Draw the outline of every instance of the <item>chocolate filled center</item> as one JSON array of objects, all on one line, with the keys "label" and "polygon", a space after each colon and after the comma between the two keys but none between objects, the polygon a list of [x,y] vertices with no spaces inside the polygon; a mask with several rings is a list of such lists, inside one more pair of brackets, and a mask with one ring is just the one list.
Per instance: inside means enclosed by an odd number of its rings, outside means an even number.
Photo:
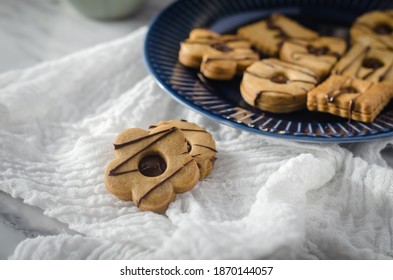
[{"label": "chocolate filled center", "polygon": [[225,53],[227,52],[231,52],[232,50],[233,49],[229,47],[229,46],[224,43],[213,43],[215,44],[211,44],[211,47],[219,51],[221,51]]},{"label": "chocolate filled center", "polygon": [[373,29],[374,32],[378,34],[384,35],[388,35],[392,33],[393,32],[393,28],[387,24],[383,23],[376,25]]},{"label": "chocolate filled center", "polygon": [[316,47],[309,45],[308,44],[307,49],[308,53],[318,56],[324,55],[328,53],[329,51],[329,47],[325,46],[320,47]]},{"label": "chocolate filled center", "polygon": [[363,67],[372,69],[376,69],[380,68],[384,66],[383,61],[382,63],[379,59],[373,58],[367,58],[363,60],[362,65]]},{"label": "chocolate filled center", "polygon": [[270,80],[275,83],[284,84],[286,84],[289,80],[287,76],[281,73],[279,73],[272,76]]},{"label": "chocolate filled center", "polygon": [[192,147],[188,141],[187,142],[187,149],[189,154],[192,149]]},{"label": "chocolate filled center", "polygon": [[155,177],[160,175],[164,173],[167,167],[165,160],[159,155],[155,154],[153,155],[149,155],[144,157],[140,160],[138,168],[141,173],[145,176],[150,177]]}]

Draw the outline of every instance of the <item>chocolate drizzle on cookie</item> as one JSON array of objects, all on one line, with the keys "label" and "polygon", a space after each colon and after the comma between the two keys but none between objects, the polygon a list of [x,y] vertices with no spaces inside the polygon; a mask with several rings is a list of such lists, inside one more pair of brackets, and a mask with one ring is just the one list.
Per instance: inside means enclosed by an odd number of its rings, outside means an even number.
[{"label": "chocolate drizzle on cookie", "polygon": [[196,132],[209,133],[205,130],[191,129],[181,128],[182,131]]},{"label": "chocolate drizzle on cookie", "polygon": [[[276,74],[276,75],[270,78],[271,81],[276,83],[287,84],[293,82],[300,82],[304,83],[311,84],[315,85],[315,82],[308,81],[302,80],[291,80],[288,78],[283,74]],[[269,78],[268,77],[264,77],[256,73],[252,72],[248,70],[245,70],[244,73],[246,73],[252,76],[262,79],[269,79]],[[281,77],[278,75],[281,75],[285,77]],[[285,79],[285,83],[284,81]],[[280,82],[281,81],[283,82]]]},{"label": "chocolate drizzle on cookie", "polygon": [[336,52],[329,50],[331,49],[327,46],[317,47],[313,45],[307,45],[305,46],[301,44],[296,44],[295,42],[291,41],[292,44],[295,44],[300,46],[305,47],[307,52],[295,52],[292,54],[292,58],[294,58],[293,56],[297,54],[310,54],[316,56],[333,56],[338,59],[339,57],[340,59],[340,54]]},{"label": "chocolate drizzle on cookie", "polygon": [[354,98],[349,101],[348,109],[349,109],[348,121],[349,123],[352,118],[352,114],[355,109],[355,106],[356,100],[369,90],[373,85],[373,83],[369,83],[371,84],[361,93],[360,93]]},{"label": "chocolate drizzle on cookie", "polygon": [[207,63],[211,61],[235,61],[252,60],[257,60],[257,58],[253,57],[246,56],[244,57],[208,57],[205,59],[205,63]]},{"label": "chocolate drizzle on cookie", "polygon": [[[294,52],[290,54],[291,59],[296,60],[294,61],[299,61],[302,57],[307,56],[316,56],[313,54],[311,54],[307,52],[303,52],[297,51],[299,52]],[[324,63],[326,64],[331,65],[334,64],[330,61],[325,60],[322,58],[318,58],[318,63]],[[337,60],[340,56],[339,54],[335,52],[325,54],[328,56],[334,56]]]},{"label": "chocolate drizzle on cookie", "polygon": [[[343,74],[349,67],[353,65],[354,62],[358,60],[363,56],[365,56],[365,58],[371,49],[369,46],[367,46],[356,56],[340,70],[338,68],[335,72],[335,74]],[[360,70],[360,66],[359,69],[357,70]]]},{"label": "chocolate drizzle on cookie", "polygon": [[[316,83],[318,79],[317,80],[317,76],[314,75],[309,72],[296,68],[292,67],[288,65],[286,65],[285,68],[288,69],[296,71],[311,77],[314,78],[315,82]],[[268,66],[274,69],[277,69],[276,65],[269,63],[265,61],[263,61],[263,64]]]},{"label": "chocolate drizzle on cookie", "polygon": [[[113,144],[115,150],[122,148],[126,146],[131,145],[138,142],[149,138],[169,131],[171,129],[166,129],[168,130],[165,130],[150,134],[127,142],[119,144]],[[156,126],[151,126],[148,128],[153,128]]]},{"label": "chocolate drizzle on cookie", "polygon": [[343,94],[349,94],[360,93],[354,87],[350,86],[342,88],[337,91],[332,91],[326,94],[326,99],[328,103],[333,103],[336,97],[337,97]]},{"label": "chocolate drizzle on cookie", "polygon": [[[181,44],[186,43],[184,44],[199,45],[209,45],[214,48],[216,48],[214,46],[219,47],[220,44],[226,45],[229,49],[230,48],[227,44],[227,43],[238,42],[246,42],[250,41],[244,38],[227,38],[207,37],[199,37],[196,39],[186,39],[185,41],[181,42]],[[210,40],[202,41],[197,39],[212,39]]]},{"label": "chocolate drizzle on cookie", "polygon": [[[131,170],[122,172],[115,172],[127,163],[136,156],[163,139],[171,134],[177,130],[176,126],[172,128],[148,135],[122,144],[118,144],[118,148],[117,149],[125,146],[130,145],[143,140],[149,137],[163,133],[163,134],[146,146],[120,163],[112,169],[110,171],[108,175],[111,176],[117,176],[132,172],[136,171],[135,170]],[[115,147],[116,149],[116,144]]]},{"label": "chocolate drizzle on cookie", "polygon": [[[370,30],[378,35],[373,36],[372,39],[375,40],[386,47],[387,48],[391,50],[392,50],[392,47],[387,44],[383,39],[381,39],[379,35],[390,35],[388,34],[381,34],[375,31],[375,26],[374,28],[363,22],[356,23],[359,25],[359,26]],[[382,26],[378,28],[378,31],[383,32],[390,30],[388,29],[384,29],[387,28]],[[391,28],[390,25],[389,28]]]},{"label": "chocolate drizzle on cookie", "polygon": [[291,93],[282,91],[265,90],[263,91],[259,91],[256,95],[255,99],[254,100],[254,107],[258,107],[258,104],[264,93],[270,92],[275,93],[288,95],[294,97]]},{"label": "chocolate drizzle on cookie", "polygon": [[275,20],[276,20],[276,16],[273,15],[267,19],[267,25],[268,29],[273,30],[279,31],[278,32],[278,34],[274,37],[279,38],[286,40],[290,38],[290,37],[280,26],[276,25]]},{"label": "chocolate drizzle on cookie", "polygon": [[273,14],[273,15],[269,17],[266,21],[267,28],[271,30],[277,31],[277,33],[274,37],[280,40],[277,44],[277,48],[280,49],[284,43],[286,41],[290,39],[294,39],[309,40],[309,38],[305,37],[297,37],[289,35],[281,26],[277,25],[276,20],[281,16],[277,14]]},{"label": "chocolate drizzle on cookie", "polygon": [[202,147],[210,150],[216,153],[217,153],[217,150],[211,147],[199,144],[194,144],[194,146]]},{"label": "chocolate drizzle on cookie", "polygon": [[193,162],[193,159],[191,159],[191,160],[187,162],[177,169],[171,174],[160,182],[155,185],[151,188],[138,199],[136,203],[136,204],[138,208],[143,199],[147,196],[153,191],[166,182],[176,175],[179,172],[186,166],[192,162]]},{"label": "chocolate drizzle on cookie", "polygon": [[393,66],[393,62],[388,66],[390,67],[387,67],[386,71],[379,77],[378,81],[380,81],[380,82],[384,80],[385,80],[386,76],[388,75],[391,70],[392,72]]}]

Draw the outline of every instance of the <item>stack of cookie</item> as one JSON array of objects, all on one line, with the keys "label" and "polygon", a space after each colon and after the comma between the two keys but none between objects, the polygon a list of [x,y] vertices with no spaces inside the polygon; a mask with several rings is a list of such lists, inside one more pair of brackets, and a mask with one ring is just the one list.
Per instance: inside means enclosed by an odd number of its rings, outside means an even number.
[{"label": "stack of cookie", "polygon": [[148,210],[160,213],[165,211],[170,203],[174,200],[176,193],[181,193],[191,190],[201,180],[210,174],[213,168],[216,156],[215,142],[211,134],[202,127],[184,120],[179,121],[174,120],[163,122],[150,126],[149,131],[138,128],[133,128],[122,131],[117,137],[114,144],[115,158],[108,165],[105,172],[105,181],[108,190],[119,198],[125,200],[131,200],[142,210]]},{"label": "stack of cookie", "polygon": [[[243,98],[250,105],[261,110],[276,113],[288,113],[307,108],[311,111],[325,112],[365,122],[371,122],[389,102],[393,95],[393,10],[389,11],[376,11],[365,14],[357,19],[351,29],[351,42],[352,46],[345,55],[346,45],[345,40],[335,37],[321,36],[317,33],[280,14],[274,14],[264,20],[239,28],[236,35],[222,35],[203,29],[198,29],[191,32],[190,37],[181,44],[179,59],[183,65],[200,69],[205,76],[212,79],[226,80],[231,79],[236,75],[243,74],[240,90]],[[256,61],[258,56],[251,47],[273,58]]]}]

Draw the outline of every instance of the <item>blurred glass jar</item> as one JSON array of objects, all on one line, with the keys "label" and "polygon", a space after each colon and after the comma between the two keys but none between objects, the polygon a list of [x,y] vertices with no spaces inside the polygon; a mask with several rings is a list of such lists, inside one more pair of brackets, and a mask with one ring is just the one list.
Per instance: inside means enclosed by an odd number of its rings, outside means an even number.
[{"label": "blurred glass jar", "polygon": [[69,0],[72,5],[82,13],[87,16],[96,19],[104,20],[117,19],[125,18],[134,14],[140,10],[144,3],[145,3],[149,0]]}]

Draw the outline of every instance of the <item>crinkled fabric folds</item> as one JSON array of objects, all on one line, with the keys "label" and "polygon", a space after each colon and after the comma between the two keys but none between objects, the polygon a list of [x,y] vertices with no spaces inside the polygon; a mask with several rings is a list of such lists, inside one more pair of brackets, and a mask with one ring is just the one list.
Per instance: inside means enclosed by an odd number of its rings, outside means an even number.
[{"label": "crinkled fabric folds", "polygon": [[[159,88],[145,69],[142,57],[142,47],[146,28],[142,28],[126,37],[26,70],[0,75],[0,189],[16,198],[22,198],[24,203],[40,207],[46,215],[67,224],[77,235],[65,234],[28,239],[20,243],[10,258],[15,259],[257,259],[261,258],[298,259],[389,259],[393,257],[393,172],[380,153],[385,147],[391,153],[391,139],[348,145],[326,144],[305,144],[266,138],[224,126],[191,111],[173,100]],[[113,141],[117,133],[126,128],[133,127],[147,128],[151,124],[170,119],[186,119],[206,127],[217,140],[218,156],[214,172],[191,191],[178,196],[164,215],[140,211],[130,202],[120,201],[106,190],[104,183],[104,168],[113,157]]]}]

